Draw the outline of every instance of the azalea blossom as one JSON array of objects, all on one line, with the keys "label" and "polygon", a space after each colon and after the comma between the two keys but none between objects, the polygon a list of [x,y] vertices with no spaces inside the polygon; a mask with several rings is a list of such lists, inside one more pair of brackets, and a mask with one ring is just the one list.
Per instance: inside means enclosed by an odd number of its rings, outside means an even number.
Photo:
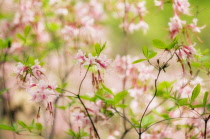
[{"label": "azalea blossom", "polygon": [[191,28],[193,32],[195,32],[200,33],[201,31],[201,29],[203,29],[207,26],[205,25],[201,27],[197,27],[197,23],[198,19],[196,18],[194,18],[193,21],[194,22],[187,26]]},{"label": "azalea blossom", "polygon": [[187,21],[183,21],[178,17],[180,16],[175,15],[174,17],[170,18],[170,22],[168,23],[169,27],[170,35],[171,38],[175,38],[176,36],[183,27],[184,24],[185,26],[186,22]]},{"label": "azalea blossom", "polygon": [[174,0],[173,3],[174,1],[173,6],[173,8],[178,12],[188,15],[190,15],[190,7],[189,9],[190,5],[191,4],[187,1],[189,0]]},{"label": "azalea blossom", "polygon": [[177,50],[177,53],[180,58],[185,59],[192,59],[196,53],[196,49],[193,47],[197,44],[195,43],[193,44],[188,46],[184,45]]}]

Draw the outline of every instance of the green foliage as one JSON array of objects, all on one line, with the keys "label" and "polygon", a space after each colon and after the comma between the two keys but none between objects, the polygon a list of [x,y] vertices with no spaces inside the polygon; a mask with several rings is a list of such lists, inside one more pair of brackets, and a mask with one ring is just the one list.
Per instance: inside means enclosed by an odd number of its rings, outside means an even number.
[{"label": "green foliage", "polygon": [[119,102],[123,100],[128,93],[128,91],[124,90],[124,91],[117,93],[114,97],[114,104],[118,104]]},{"label": "green foliage", "polygon": [[150,125],[155,122],[155,120],[153,116],[151,115],[147,115],[146,117],[145,115],[142,121],[142,127],[145,128],[149,126]]},{"label": "green foliage", "polygon": [[157,94],[156,95],[160,97],[166,98],[170,98],[171,97],[170,92],[172,88],[172,84],[175,82],[170,82],[164,81],[160,83],[159,82],[157,89]]},{"label": "green foliage", "polygon": [[209,92],[205,92],[203,99],[203,106],[205,107],[207,103],[208,97]]},{"label": "green foliage", "polygon": [[71,129],[69,129],[67,133],[66,131],[67,134],[71,136],[76,138],[77,139],[82,139],[82,137],[85,137],[90,135],[82,130],[79,130],[78,133],[76,133]]},{"label": "green foliage", "polygon": [[159,49],[165,49],[169,50],[173,48],[174,48],[174,46],[178,43],[178,39],[176,38],[175,38],[172,43],[168,44],[168,45],[164,42],[160,40],[156,39],[155,38],[152,42],[153,46]]},{"label": "green foliage", "polygon": [[148,47],[144,46],[143,46],[142,50],[144,55],[147,59],[148,60],[156,56],[157,54],[158,53],[153,50],[148,49]]},{"label": "green foliage", "polygon": [[106,46],[106,41],[102,46],[98,43],[94,44],[95,52],[96,50],[96,55],[99,56]]},{"label": "green foliage", "polygon": [[191,96],[190,103],[191,105],[195,99],[196,99],[200,92],[200,84],[198,84],[194,89]]},{"label": "green foliage", "polygon": [[209,102],[206,106],[207,110],[210,111],[210,104]]}]

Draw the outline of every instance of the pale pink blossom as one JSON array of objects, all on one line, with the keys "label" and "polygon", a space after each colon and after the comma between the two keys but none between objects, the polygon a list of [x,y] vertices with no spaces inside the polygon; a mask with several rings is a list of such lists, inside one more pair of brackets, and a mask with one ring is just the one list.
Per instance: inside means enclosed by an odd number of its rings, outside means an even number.
[{"label": "pale pink blossom", "polygon": [[41,63],[37,60],[35,60],[35,65],[31,67],[33,75],[37,78],[39,79],[43,74],[46,70],[39,65]]},{"label": "pale pink blossom", "polygon": [[193,58],[196,53],[196,49],[193,47],[197,44],[195,43],[193,44],[188,46],[184,45],[180,48],[177,50],[177,53],[180,58],[185,59],[193,59]]},{"label": "pale pink blossom", "polygon": [[195,18],[193,19],[193,23],[192,23],[187,27],[190,27],[194,33],[195,32],[200,33],[201,31],[201,29],[203,29],[207,26],[205,25],[201,27],[197,27],[197,23],[198,19],[196,18]]},{"label": "pale pink blossom", "polygon": [[138,2],[137,7],[137,11],[139,15],[143,16],[148,12],[145,6],[146,2],[147,1],[141,1],[143,2]]},{"label": "pale pink blossom", "polygon": [[87,55],[83,52],[81,51],[83,50],[79,49],[75,57],[76,61],[80,64],[84,64],[86,59],[85,60],[86,56],[84,55]]},{"label": "pale pink blossom", "polygon": [[55,13],[59,15],[68,15],[68,9],[64,8],[60,8],[56,10],[55,9]]},{"label": "pale pink blossom", "polygon": [[190,7],[189,9],[190,5],[191,4],[187,1],[189,0],[174,0],[173,3],[174,1],[173,6],[173,8],[178,12],[188,15],[190,15]]},{"label": "pale pink blossom", "polygon": [[32,96],[32,100],[36,102],[48,102],[46,103],[52,102],[52,98],[58,95],[56,91],[55,90],[57,87],[56,83],[51,84],[47,83],[43,80],[41,80],[37,83],[33,83],[29,85],[26,89],[27,92]]},{"label": "pale pink blossom", "polygon": [[162,10],[164,5],[164,0],[154,0],[155,6],[157,6],[161,8]]},{"label": "pale pink blossom", "polygon": [[143,29],[142,30],[145,35],[146,33],[149,28],[148,24],[143,20],[141,20],[137,25],[139,29]]},{"label": "pale pink blossom", "polygon": [[176,36],[183,27],[184,24],[185,26],[186,22],[187,21],[183,21],[178,17],[180,16],[175,15],[174,17],[170,18],[170,22],[168,23],[169,27],[170,35],[171,38],[175,38]]},{"label": "pale pink blossom", "polygon": [[23,75],[23,74],[28,68],[29,67],[24,65],[20,62],[19,61],[16,67],[15,67],[13,71],[17,76],[22,75]]}]

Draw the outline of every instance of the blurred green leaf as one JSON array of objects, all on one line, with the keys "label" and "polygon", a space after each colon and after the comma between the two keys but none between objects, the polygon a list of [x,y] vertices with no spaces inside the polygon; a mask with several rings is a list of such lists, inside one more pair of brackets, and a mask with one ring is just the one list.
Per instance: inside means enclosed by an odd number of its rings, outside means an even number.
[{"label": "blurred green leaf", "polygon": [[166,49],[167,47],[167,46],[163,41],[156,39],[152,41],[153,46],[160,49]]},{"label": "blurred green leaf", "polygon": [[27,37],[31,29],[31,27],[29,25],[25,27],[24,32],[25,37]]},{"label": "blurred green leaf", "polygon": [[153,116],[151,115],[147,115],[146,117],[145,115],[142,121],[142,127],[144,128],[150,125],[155,122],[155,120]]},{"label": "blurred green leaf", "polygon": [[125,98],[125,97],[128,93],[128,91],[126,90],[123,91],[118,93],[114,96],[114,103],[117,104],[118,103]]},{"label": "blurred green leaf", "polygon": [[148,59],[137,59],[139,60],[135,60],[135,61],[131,63],[134,64],[139,63]]},{"label": "blurred green leaf", "polygon": [[188,105],[188,98],[182,98],[178,100],[177,103],[181,106]]},{"label": "blurred green leaf", "polygon": [[206,106],[207,110],[210,111],[210,104],[209,102]]},{"label": "blurred green leaf", "polygon": [[43,128],[42,124],[40,123],[36,123],[35,126],[37,130],[42,130]]},{"label": "blurred green leaf", "polygon": [[190,104],[192,104],[192,102],[196,99],[200,92],[200,84],[197,84],[197,85],[194,89],[192,93],[191,99],[190,100]]},{"label": "blurred green leaf", "polygon": [[209,92],[205,92],[203,99],[203,106],[205,107],[207,103],[208,97]]},{"label": "blurred green leaf", "polygon": [[6,130],[15,131],[14,127],[9,126],[1,124],[0,125],[0,129]]}]

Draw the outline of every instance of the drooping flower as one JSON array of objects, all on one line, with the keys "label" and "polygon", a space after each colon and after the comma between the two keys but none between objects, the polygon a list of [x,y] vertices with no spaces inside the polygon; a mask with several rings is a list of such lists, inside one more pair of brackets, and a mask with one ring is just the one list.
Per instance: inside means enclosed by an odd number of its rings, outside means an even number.
[{"label": "drooping flower", "polygon": [[176,11],[183,14],[190,15],[190,7],[189,9],[190,5],[190,2],[189,4],[188,0],[174,0],[173,3],[174,1],[173,6],[173,7],[175,10]]},{"label": "drooping flower", "polygon": [[203,29],[207,26],[205,25],[201,26],[203,27],[197,27],[197,23],[198,19],[196,18],[194,18],[193,21],[194,22],[187,26],[191,28],[193,32],[200,33],[201,31],[201,29]]},{"label": "drooping flower", "polygon": [[168,23],[169,27],[170,35],[171,38],[175,38],[176,36],[183,27],[184,24],[186,24],[186,21],[182,21],[179,17],[178,15],[173,16],[175,17],[170,18],[170,22]]}]

